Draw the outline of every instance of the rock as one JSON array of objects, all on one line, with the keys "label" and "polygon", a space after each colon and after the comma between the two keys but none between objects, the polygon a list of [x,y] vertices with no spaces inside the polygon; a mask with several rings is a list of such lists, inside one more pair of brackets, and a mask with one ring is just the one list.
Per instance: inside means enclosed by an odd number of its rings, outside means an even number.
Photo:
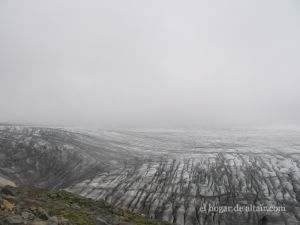
[{"label": "rock", "polygon": [[117,224],[120,225],[133,225],[130,223],[121,221]]},{"label": "rock", "polygon": [[25,224],[23,222],[23,218],[19,215],[10,215],[12,216],[8,216],[5,221],[7,223],[5,224],[14,225],[21,225]]},{"label": "rock", "polygon": [[49,219],[49,215],[48,214],[43,208],[39,207],[36,211],[37,211],[37,214],[36,214],[40,219],[44,220],[48,220]]},{"label": "rock", "polygon": [[117,219],[115,218],[111,219],[113,218],[107,220],[107,222],[108,224],[113,225],[119,225],[120,221]]},{"label": "rock", "polygon": [[12,187],[8,186],[6,186],[2,188],[1,192],[6,195],[15,196],[16,196],[16,194],[12,189]]},{"label": "rock", "polygon": [[48,201],[48,198],[45,196],[41,196],[43,197],[38,198],[39,201],[46,202]]},{"label": "rock", "polygon": [[2,200],[2,204],[4,208],[4,209],[11,210],[14,208],[14,205],[7,200],[5,199]]},{"label": "rock", "polygon": [[69,225],[69,220],[65,218],[60,218],[59,221],[59,225]]},{"label": "rock", "polygon": [[58,218],[55,216],[52,217],[51,216],[47,222],[47,225],[58,225]]},{"label": "rock", "polygon": [[16,203],[18,200],[16,196],[5,195],[5,199],[6,199],[14,203]]},{"label": "rock", "polygon": [[71,203],[71,207],[74,209],[80,209],[80,207],[77,203],[73,203],[72,205]]},{"label": "rock", "polygon": [[31,225],[47,225],[47,222],[45,221],[35,221],[30,224]]},{"label": "rock", "polygon": [[94,215],[90,215],[89,218],[93,223],[93,224],[98,225],[108,225],[108,223],[103,219]]},{"label": "rock", "polygon": [[32,213],[28,212],[22,212],[21,215],[25,220],[33,220],[35,217]]},{"label": "rock", "polygon": [[59,195],[55,193],[51,193],[49,196],[51,197],[49,198],[57,198],[58,196]]},{"label": "rock", "polygon": [[32,212],[34,212],[38,209],[34,206],[33,206],[29,208]]}]

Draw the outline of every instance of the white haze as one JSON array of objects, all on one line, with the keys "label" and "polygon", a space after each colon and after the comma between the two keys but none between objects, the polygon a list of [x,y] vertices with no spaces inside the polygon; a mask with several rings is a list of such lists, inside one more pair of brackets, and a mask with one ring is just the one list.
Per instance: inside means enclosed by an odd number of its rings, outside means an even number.
[{"label": "white haze", "polygon": [[0,0],[0,122],[4,122],[103,127],[108,126],[164,127],[241,124],[294,124],[300,122],[300,5],[299,0],[259,0],[243,1],[237,0],[219,1],[134,0],[85,1],[73,0]]}]

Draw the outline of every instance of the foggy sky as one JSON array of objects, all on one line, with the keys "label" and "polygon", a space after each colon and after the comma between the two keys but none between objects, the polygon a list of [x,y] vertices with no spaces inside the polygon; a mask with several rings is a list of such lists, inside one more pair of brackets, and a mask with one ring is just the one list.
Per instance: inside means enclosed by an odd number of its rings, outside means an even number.
[{"label": "foggy sky", "polygon": [[0,0],[0,122],[44,124],[74,126],[158,126],[162,127],[175,126],[195,126],[205,124],[288,124],[300,122],[300,5],[299,0],[250,0],[208,1],[194,0],[181,1],[173,0],[117,0],[102,1],[56,0],[47,1],[39,0]]}]

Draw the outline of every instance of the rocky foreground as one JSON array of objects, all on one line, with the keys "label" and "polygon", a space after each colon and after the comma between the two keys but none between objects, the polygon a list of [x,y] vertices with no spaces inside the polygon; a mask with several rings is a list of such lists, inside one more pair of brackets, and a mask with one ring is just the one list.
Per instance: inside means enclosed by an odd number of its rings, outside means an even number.
[{"label": "rocky foreground", "polygon": [[150,221],[139,215],[130,214],[128,211],[116,208],[109,205],[102,201],[96,201],[78,196],[64,191],[60,191],[56,192],[43,189],[33,189],[15,188],[8,186],[0,188],[0,225],[162,225],[167,223],[155,221]]}]

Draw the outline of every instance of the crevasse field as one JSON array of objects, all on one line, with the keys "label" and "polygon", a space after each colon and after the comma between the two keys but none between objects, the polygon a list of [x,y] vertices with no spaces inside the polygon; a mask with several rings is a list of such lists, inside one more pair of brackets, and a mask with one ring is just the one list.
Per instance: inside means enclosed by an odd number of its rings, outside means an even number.
[{"label": "crevasse field", "polygon": [[[269,224],[299,224],[300,217],[300,128],[294,128],[204,129],[192,129],[168,130],[161,129],[101,130],[93,131],[78,129],[0,125],[0,176],[13,182],[18,186],[24,186],[54,189],[64,189],[94,199],[103,199],[117,207],[126,208],[135,213],[141,213],[153,219],[160,219],[182,225],[203,224],[211,225],[218,224],[256,224],[265,215],[269,215]],[[250,205],[285,208],[286,212],[232,212],[220,213],[207,210],[209,206],[235,206],[238,205]]]}]

